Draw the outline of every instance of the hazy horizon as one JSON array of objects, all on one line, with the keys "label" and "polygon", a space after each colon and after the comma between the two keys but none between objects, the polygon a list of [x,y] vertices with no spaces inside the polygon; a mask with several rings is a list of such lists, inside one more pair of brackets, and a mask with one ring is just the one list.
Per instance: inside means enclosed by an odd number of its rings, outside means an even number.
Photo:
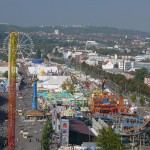
[{"label": "hazy horizon", "polygon": [[6,23],[14,25],[26,27],[33,26],[43,26],[41,25],[48,26],[46,25],[54,26],[59,25],[57,26],[66,25],[84,25],[104,27],[109,27],[123,29],[129,29],[141,31],[150,32],[150,21],[149,17],[150,11],[149,7],[150,5],[150,0],[143,0],[145,1],[138,0],[134,1],[128,0],[124,1],[116,0],[112,1],[108,0],[42,0],[16,0],[14,1],[10,0],[0,1],[0,23]]}]

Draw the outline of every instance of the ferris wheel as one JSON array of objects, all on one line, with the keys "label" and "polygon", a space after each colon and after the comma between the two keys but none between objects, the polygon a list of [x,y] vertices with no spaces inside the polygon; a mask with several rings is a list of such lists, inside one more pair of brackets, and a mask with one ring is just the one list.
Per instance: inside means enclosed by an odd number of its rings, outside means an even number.
[{"label": "ferris wheel", "polygon": [[[32,54],[33,54],[34,46],[33,42],[29,35],[27,33],[19,32],[18,31],[18,35],[17,50],[17,59],[21,59],[25,60],[31,58]],[[6,54],[8,54],[9,44],[9,35],[4,39],[3,46],[3,50],[4,50]]]}]

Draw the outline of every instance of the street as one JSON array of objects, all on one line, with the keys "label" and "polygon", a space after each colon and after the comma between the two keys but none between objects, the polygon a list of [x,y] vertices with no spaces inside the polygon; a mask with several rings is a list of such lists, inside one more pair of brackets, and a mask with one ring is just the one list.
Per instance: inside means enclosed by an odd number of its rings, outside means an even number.
[{"label": "street", "polygon": [[[42,121],[34,121],[24,120],[24,117],[20,116],[19,117],[18,110],[22,110],[24,116],[26,115],[26,111],[32,109],[32,93],[33,89],[29,85],[25,85],[19,92],[16,96],[16,113],[15,132],[15,150],[41,150],[41,140],[42,130],[44,126],[44,122]],[[1,107],[0,112],[1,116],[0,121],[1,119],[0,126],[1,124],[0,134],[2,141],[7,135],[7,127],[8,123],[7,119],[8,103],[8,93],[0,93],[1,97],[0,105]],[[23,76],[25,80],[23,81],[26,83],[28,82],[28,78],[25,73],[24,71],[23,74],[24,72]],[[27,138],[23,138],[23,132],[27,132],[29,133],[29,137]],[[2,149],[5,150],[7,150],[7,147],[6,147]],[[23,70],[25,71],[25,69],[21,69]],[[23,98],[18,98],[21,97]],[[20,93],[22,94],[19,94]]]}]

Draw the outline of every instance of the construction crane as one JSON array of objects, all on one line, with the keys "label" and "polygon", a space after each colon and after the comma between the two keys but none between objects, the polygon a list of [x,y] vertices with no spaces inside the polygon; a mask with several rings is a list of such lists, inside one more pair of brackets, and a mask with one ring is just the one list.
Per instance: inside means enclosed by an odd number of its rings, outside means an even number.
[{"label": "construction crane", "polygon": [[16,61],[17,49],[18,33],[15,33],[13,32],[9,34],[9,48],[8,63],[9,67],[8,74],[8,80],[9,84],[8,89],[8,101],[9,99],[8,106],[8,150],[15,150],[15,118],[16,102]]}]

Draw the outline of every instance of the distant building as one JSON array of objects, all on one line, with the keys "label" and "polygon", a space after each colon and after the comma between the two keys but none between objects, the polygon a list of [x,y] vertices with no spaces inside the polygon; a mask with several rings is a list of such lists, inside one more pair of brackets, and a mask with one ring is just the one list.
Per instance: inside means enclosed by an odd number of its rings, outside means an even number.
[{"label": "distant building", "polygon": [[150,71],[150,63],[140,62],[135,62],[134,64],[134,68],[139,69],[143,68],[143,67],[147,69],[148,69],[149,73]]},{"label": "distant building", "polygon": [[76,58],[76,56],[78,56],[82,55],[82,52],[81,52],[75,51],[77,52],[74,52],[70,55],[74,58]]},{"label": "distant building", "polygon": [[59,30],[56,30],[53,32],[57,35],[59,35]]},{"label": "distant building", "polygon": [[135,56],[135,61],[139,61],[143,60],[143,56]]},{"label": "distant building", "polygon": [[63,53],[62,51],[64,59],[68,59],[69,57],[70,55],[71,57],[72,51],[70,50],[63,50]]},{"label": "distant building", "polygon": [[111,61],[107,61],[102,63],[102,68],[103,70],[108,69],[113,69],[114,67],[113,63],[109,62]]},{"label": "distant building", "polygon": [[96,66],[100,63],[99,62],[97,59],[94,58],[90,58],[86,60],[85,63],[89,65]]},{"label": "distant building", "polygon": [[37,65],[29,67],[28,68],[29,74],[31,74],[31,75],[36,73],[38,75],[42,74],[43,76],[43,74],[52,73],[59,73],[59,70],[57,66],[44,66],[44,64],[42,65]]},{"label": "distant building", "polygon": [[144,78],[144,83],[148,85],[150,88],[150,75]]},{"label": "distant building", "polygon": [[89,58],[87,56],[81,55],[80,58],[80,63],[84,62]]},{"label": "distant building", "polygon": [[134,67],[134,62],[128,61],[130,60],[125,60],[124,63],[124,71],[128,71]]},{"label": "distant building", "polygon": [[86,55],[90,58],[98,56],[99,55],[95,52],[96,53],[91,52]]},{"label": "distant building", "polygon": [[114,48],[117,49],[120,47],[117,45],[115,45]]},{"label": "distant building", "polygon": [[127,71],[132,70],[134,67],[134,62],[133,62],[129,60],[122,60],[118,62],[118,68],[121,69],[126,72]]},{"label": "distant building", "polygon": [[86,44],[87,47],[97,46],[99,44],[97,42],[93,41],[87,41]]}]

